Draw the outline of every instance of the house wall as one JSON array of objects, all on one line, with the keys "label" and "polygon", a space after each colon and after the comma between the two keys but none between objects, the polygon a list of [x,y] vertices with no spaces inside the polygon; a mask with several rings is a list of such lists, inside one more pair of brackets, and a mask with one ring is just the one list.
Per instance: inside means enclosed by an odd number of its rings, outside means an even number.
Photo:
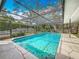
[{"label": "house wall", "polygon": [[69,19],[71,18],[71,22],[78,21],[79,19],[79,0],[65,0],[65,4],[64,17],[64,23],[69,23]]}]

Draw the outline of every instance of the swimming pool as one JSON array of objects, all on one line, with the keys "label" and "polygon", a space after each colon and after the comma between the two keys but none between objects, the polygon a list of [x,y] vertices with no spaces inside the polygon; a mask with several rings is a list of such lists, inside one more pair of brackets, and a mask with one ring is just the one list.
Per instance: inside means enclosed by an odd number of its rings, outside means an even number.
[{"label": "swimming pool", "polygon": [[45,58],[50,59],[55,59],[56,54],[59,43],[61,35],[60,33],[56,33],[46,32],[42,32],[44,33],[34,34],[36,35],[27,36],[19,38],[17,38],[13,40],[14,42],[22,47],[33,54],[34,55],[38,57],[40,59],[47,59]]}]

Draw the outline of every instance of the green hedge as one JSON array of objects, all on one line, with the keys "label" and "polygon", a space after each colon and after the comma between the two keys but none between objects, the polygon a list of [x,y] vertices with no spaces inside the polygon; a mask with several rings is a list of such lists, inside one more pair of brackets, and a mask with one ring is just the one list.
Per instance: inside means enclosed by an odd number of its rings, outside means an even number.
[{"label": "green hedge", "polygon": [[26,34],[23,32],[18,32],[20,33],[16,33],[12,34],[12,37],[16,37],[23,36]]}]

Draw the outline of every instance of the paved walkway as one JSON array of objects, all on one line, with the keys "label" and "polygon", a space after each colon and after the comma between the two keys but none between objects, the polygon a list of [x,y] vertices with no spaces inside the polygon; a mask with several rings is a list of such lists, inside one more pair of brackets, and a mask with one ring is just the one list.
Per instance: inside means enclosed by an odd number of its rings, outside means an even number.
[{"label": "paved walkway", "polygon": [[[62,34],[62,37],[61,42],[59,46],[57,58],[55,59],[79,59],[79,38],[75,37],[77,36],[71,35],[71,38],[69,38],[69,34]],[[60,45],[61,45],[61,46],[60,47]]]}]

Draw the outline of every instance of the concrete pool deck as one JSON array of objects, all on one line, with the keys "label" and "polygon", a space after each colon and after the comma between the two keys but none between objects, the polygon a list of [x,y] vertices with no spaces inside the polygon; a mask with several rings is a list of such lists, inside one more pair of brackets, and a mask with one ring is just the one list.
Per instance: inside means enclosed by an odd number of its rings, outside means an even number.
[{"label": "concrete pool deck", "polygon": [[62,34],[62,38],[60,43],[59,46],[57,54],[57,58],[55,59],[79,59],[79,38],[78,38],[75,36],[71,34],[71,38],[69,38],[69,34]]},{"label": "concrete pool deck", "polygon": [[0,41],[0,59],[38,59],[38,58],[26,50],[25,50],[19,46],[14,43],[10,41]]}]

